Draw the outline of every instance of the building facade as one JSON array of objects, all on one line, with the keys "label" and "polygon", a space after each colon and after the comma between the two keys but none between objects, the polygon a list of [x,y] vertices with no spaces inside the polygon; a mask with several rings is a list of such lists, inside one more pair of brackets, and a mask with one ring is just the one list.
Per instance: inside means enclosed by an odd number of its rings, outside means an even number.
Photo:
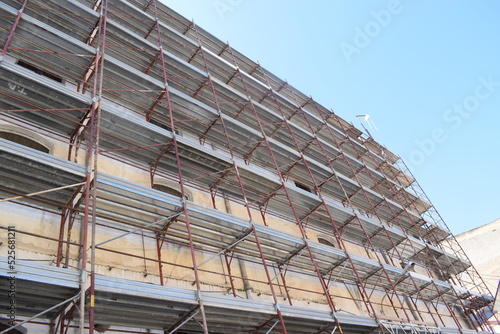
[{"label": "building facade", "polygon": [[1,0],[0,9],[2,52],[0,62],[0,101],[1,207],[0,286],[3,328],[34,333],[144,333],[462,333],[493,332],[485,317],[494,300],[470,261],[401,159],[334,113],[256,63],[156,0]]},{"label": "building facade", "polygon": [[[468,255],[471,262],[480,274],[489,290],[496,296],[494,311],[498,311],[500,308],[499,292],[500,280],[500,245],[497,243],[500,238],[500,218],[492,222],[462,233],[456,235],[456,239],[460,244],[463,249]],[[500,322],[493,316],[490,322],[495,332],[500,332]]]}]

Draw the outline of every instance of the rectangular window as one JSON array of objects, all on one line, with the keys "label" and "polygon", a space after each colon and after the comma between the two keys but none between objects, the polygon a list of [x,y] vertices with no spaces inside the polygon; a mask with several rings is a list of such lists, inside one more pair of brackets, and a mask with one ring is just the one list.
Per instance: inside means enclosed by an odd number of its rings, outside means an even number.
[{"label": "rectangular window", "polygon": [[42,75],[55,81],[62,83],[63,79],[62,78],[47,71],[39,68],[22,60],[18,60],[17,64],[36,73],[40,75]]},{"label": "rectangular window", "polygon": [[313,193],[313,191],[308,187],[302,184],[295,181],[294,182],[296,187],[297,187],[308,192]]}]

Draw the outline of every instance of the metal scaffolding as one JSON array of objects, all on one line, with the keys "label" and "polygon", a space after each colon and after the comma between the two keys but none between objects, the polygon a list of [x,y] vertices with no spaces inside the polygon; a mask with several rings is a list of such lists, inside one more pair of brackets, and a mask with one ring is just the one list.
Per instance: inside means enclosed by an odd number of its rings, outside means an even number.
[{"label": "metal scaffolding", "polygon": [[[175,333],[494,333],[486,315],[492,313],[492,295],[426,195],[400,157],[303,93],[156,0],[2,0],[0,7],[0,39],[3,43],[0,61],[0,125],[48,138],[67,147],[64,158],[59,154],[43,152],[11,138],[0,138],[1,174],[0,194],[5,210],[26,210],[57,218],[58,228],[37,233],[25,227],[16,229],[16,234],[48,245],[49,257],[38,263],[28,259],[17,261],[17,326],[44,319],[54,333],[109,331],[133,333],[144,329]],[[143,260],[143,280],[137,278],[137,269],[129,278],[111,274],[114,265],[103,260],[113,256],[128,261]],[[103,170],[103,160],[148,176],[149,185]],[[141,242],[140,249],[119,249],[113,245],[128,237]],[[191,191],[209,195],[212,208],[197,202]],[[9,276],[8,259],[0,256],[0,276]],[[188,254],[190,261],[181,263],[172,258],[172,251]],[[172,284],[174,270],[185,272],[184,283]],[[168,193],[161,190],[158,180],[175,185]],[[290,230],[275,228],[274,221],[290,226]],[[338,308],[349,302],[356,313]],[[248,275],[247,266],[261,275]],[[8,294],[5,283],[0,292]]]}]

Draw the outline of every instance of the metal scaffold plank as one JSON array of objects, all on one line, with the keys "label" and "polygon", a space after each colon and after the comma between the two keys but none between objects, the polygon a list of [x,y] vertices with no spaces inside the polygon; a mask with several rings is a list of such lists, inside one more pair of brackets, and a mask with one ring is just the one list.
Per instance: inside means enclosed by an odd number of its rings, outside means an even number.
[{"label": "metal scaffold plank", "polygon": [[[81,165],[0,138],[1,173],[0,204],[9,209],[25,206],[26,210],[46,212],[61,224],[55,233],[18,230],[21,235],[48,240],[57,247],[56,266],[78,266],[79,271],[23,262],[21,302],[23,317],[46,309],[61,333],[79,307],[79,333],[111,325],[188,332],[345,333],[382,330],[415,333],[445,333],[441,329],[410,323],[454,323],[460,328],[466,320],[484,329],[479,310],[491,303],[482,289],[482,281],[407,167],[398,162],[398,157],[358,129],[228,45],[156,0],[45,0],[0,2],[0,39],[5,40],[0,61],[0,120],[42,134],[62,148],[69,141],[69,157]],[[119,278],[117,271],[102,276],[106,254],[143,261],[144,277],[142,282]],[[100,172],[114,164],[133,170],[136,183]],[[173,266],[187,273],[174,284],[193,287],[182,290],[166,286],[172,279],[162,267]],[[117,249],[118,241],[142,240],[142,255],[130,249]],[[156,181],[175,184],[174,196],[154,189]],[[172,246],[187,256],[183,264],[175,262],[166,255]],[[204,192],[213,209],[197,203],[191,193]],[[447,283],[452,274],[461,286],[471,281],[482,293]],[[349,304],[366,317],[338,310],[337,302]],[[409,271],[412,260],[426,268],[428,276]],[[261,277],[246,278],[242,264],[257,270]],[[251,300],[251,285],[260,286],[259,300]],[[380,321],[393,313],[402,323]],[[352,300],[335,290],[344,284]],[[212,286],[212,277],[225,278],[219,286]],[[153,245],[155,255],[149,255],[146,246]],[[314,300],[312,308],[297,307]],[[287,231],[272,228],[267,225],[291,228]],[[29,310],[30,295],[36,306]],[[142,274],[131,269],[131,278]],[[62,303],[57,311],[49,308]]]}]

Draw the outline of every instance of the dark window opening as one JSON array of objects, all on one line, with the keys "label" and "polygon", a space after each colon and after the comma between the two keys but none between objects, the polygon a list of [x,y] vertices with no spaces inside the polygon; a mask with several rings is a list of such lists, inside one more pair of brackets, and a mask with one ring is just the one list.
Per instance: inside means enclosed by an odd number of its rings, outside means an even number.
[{"label": "dark window opening", "polygon": [[154,184],[153,187],[153,189],[169,194],[180,198],[182,195],[180,191],[168,186],[160,184]]},{"label": "dark window opening", "polygon": [[2,138],[22,145],[45,153],[49,153],[49,148],[41,144],[34,140],[18,134],[4,131],[0,131],[0,138]]},{"label": "dark window opening", "polygon": [[[153,119],[149,119],[149,121],[148,122],[159,127],[168,131],[172,132],[172,128],[169,126]],[[175,134],[179,134],[179,133],[176,129]]]},{"label": "dark window opening", "polygon": [[34,72],[38,74],[46,77],[58,82],[62,83],[63,79],[60,77],[30,64],[22,60],[18,60],[17,64]]},{"label": "dark window opening", "polygon": [[304,185],[297,182],[294,182],[296,186],[297,187],[308,192],[313,193],[313,191],[308,187]]},{"label": "dark window opening", "polygon": [[322,244],[332,247],[336,248],[336,245],[333,243],[321,237],[318,237],[318,241],[321,245]]}]

